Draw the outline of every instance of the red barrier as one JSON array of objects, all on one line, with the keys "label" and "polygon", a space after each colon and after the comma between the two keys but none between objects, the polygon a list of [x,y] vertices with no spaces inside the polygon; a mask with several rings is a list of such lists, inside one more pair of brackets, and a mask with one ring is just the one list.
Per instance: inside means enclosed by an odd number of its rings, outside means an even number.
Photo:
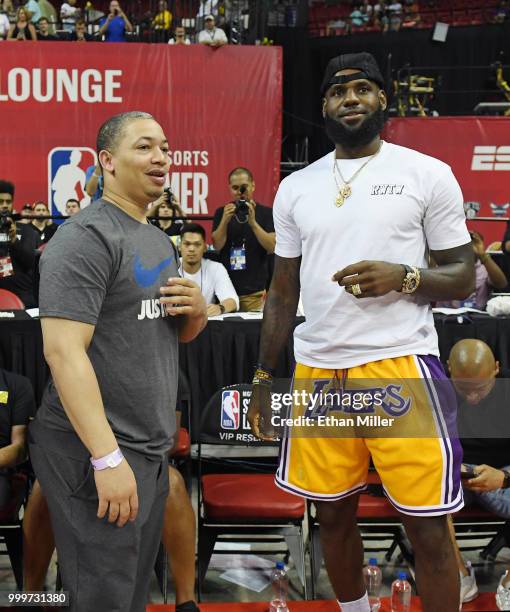
[{"label": "red barrier", "polygon": [[[389,141],[408,147],[438,158],[450,165],[460,184],[464,195],[464,200],[479,217],[504,218],[510,215],[510,119],[503,117],[446,117],[430,118],[399,118],[390,120],[384,133]],[[505,223],[477,221],[469,223],[470,229],[475,229],[483,234],[486,244],[501,240],[505,230]]]},{"label": "red barrier", "polygon": [[84,170],[95,160],[95,140],[98,128],[105,119],[116,113],[131,110],[142,110],[152,113],[162,125],[169,139],[173,162],[170,179],[173,191],[179,196],[185,213],[211,214],[228,199],[227,174],[236,165],[248,166],[255,174],[257,200],[271,205],[278,184],[281,141],[281,88],[282,54],[280,48],[256,47],[226,47],[214,50],[197,45],[188,47],[159,44],[47,43],[2,44],[0,70],[0,113],[2,129],[2,145],[0,153],[0,177],[15,182],[17,189],[15,201],[17,210],[25,203],[47,198],[57,215],[68,197],[78,197],[86,204],[88,200],[83,193]]}]

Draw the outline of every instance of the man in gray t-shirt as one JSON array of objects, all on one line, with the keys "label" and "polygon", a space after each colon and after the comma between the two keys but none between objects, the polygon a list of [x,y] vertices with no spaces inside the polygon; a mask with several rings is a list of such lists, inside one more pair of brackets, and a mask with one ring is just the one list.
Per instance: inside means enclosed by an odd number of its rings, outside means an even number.
[{"label": "man in gray t-shirt", "polygon": [[30,450],[32,461],[50,509],[64,587],[69,592],[71,611],[140,612],[145,609],[150,578],[160,540],[168,482],[166,456],[175,430],[174,415],[178,373],[178,341],[191,341],[207,322],[206,304],[195,282],[177,277],[176,253],[167,236],[146,222],[147,205],[161,195],[169,168],[168,145],[161,126],[147,113],[134,112],[114,116],[100,128],[97,148],[104,177],[104,197],[63,224],[41,258],[40,311],[45,353],[52,375],[34,423],[30,426]]}]

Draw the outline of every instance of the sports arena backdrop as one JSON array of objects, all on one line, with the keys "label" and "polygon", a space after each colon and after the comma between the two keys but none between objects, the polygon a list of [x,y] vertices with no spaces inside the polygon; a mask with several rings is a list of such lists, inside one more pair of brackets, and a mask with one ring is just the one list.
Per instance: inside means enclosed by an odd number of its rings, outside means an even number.
[{"label": "sports arena backdrop", "polygon": [[65,200],[75,196],[86,206],[89,200],[84,191],[85,170],[96,161],[95,137],[102,122],[111,115],[130,110],[142,110],[153,114],[162,125],[170,142],[172,165],[169,180],[172,190],[179,198],[185,213],[212,215],[217,207],[228,201],[227,174],[236,165],[248,166],[255,175],[257,200],[271,203],[278,184],[281,142],[282,56],[281,47],[226,47],[214,50],[197,45],[186,47],[158,44],[50,43],[40,44],[28,42],[21,44],[4,44],[0,51],[0,108],[2,144],[0,152],[0,177],[16,183],[15,205],[18,210],[25,203],[41,199],[50,202],[54,215],[64,211]]},{"label": "sports arena backdrop", "polygon": [[438,158],[450,165],[462,188],[468,218],[476,215],[502,221],[469,221],[468,227],[483,234],[486,246],[501,241],[506,227],[506,218],[510,216],[510,119],[505,117],[485,117],[465,116],[461,117],[414,118],[391,119],[384,132],[388,141],[415,149]]}]

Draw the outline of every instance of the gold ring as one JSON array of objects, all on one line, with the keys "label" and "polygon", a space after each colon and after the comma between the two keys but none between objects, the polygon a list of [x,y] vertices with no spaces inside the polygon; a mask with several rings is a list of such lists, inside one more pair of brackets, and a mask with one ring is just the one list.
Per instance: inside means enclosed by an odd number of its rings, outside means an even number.
[{"label": "gold ring", "polygon": [[352,294],[356,296],[360,295],[362,292],[361,288],[359,284],[355,284],[351,286],[351,288]]}]

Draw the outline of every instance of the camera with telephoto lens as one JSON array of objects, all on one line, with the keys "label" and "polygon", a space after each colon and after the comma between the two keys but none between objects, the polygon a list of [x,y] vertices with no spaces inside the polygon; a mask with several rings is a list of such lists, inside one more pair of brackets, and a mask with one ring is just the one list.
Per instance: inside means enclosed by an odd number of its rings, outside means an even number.
[{"label": "camera with telephoto lens", "polygon": [[166,204],[175,212],[175,206],[174,197],[170,187],[168,187],[164,189],[164,191]]},{"label": "camera with telephoto lens", "polygon": [[249,211],[247,200],[244,196],[247,188],[245,184],[240,187],[240,195],[239,199],[235,202],[236,208],[235,212],[237,217],[240,222],[245,222],[247,219]]}]

